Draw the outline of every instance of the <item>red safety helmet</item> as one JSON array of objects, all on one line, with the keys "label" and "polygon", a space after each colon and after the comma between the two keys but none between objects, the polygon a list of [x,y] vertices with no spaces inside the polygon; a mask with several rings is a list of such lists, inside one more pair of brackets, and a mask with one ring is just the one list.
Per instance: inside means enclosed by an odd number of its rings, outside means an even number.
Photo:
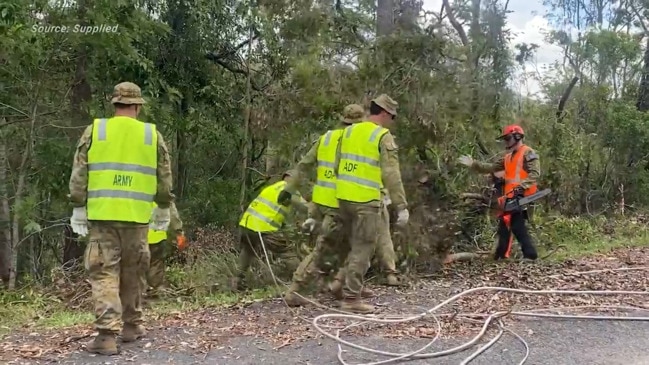
[{"label": "red safety helmet", "polygon": [[521,137],[524,136],[524,131],[522,127],[518,125],[514,124],[506,126],[503,128],[502,135],[497,139],[502,139],[506,136],[512,134],[517,134],[521,136]]}]

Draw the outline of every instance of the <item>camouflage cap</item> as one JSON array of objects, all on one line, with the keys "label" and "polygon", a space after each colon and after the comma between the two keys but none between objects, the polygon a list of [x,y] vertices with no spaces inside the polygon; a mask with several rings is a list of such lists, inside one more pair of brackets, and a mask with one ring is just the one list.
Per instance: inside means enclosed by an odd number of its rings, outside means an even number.
[{"label": "camouflage cap", "polygon": [[398,103],[392,99],[392,98],[385,94],[381,94],[381,95],[372,100],[372,101],[383,109],[390,114],[395,116],[397,115],[397,111]]},{"label": "camouflage cap", "polygon": [[116,103],[129,105],[134,104],[144,104],[145,102],[141,94],[141,90],[139,86],[133,83],[129,82],[124,82],[117,84],[114,88],[111,103],[115,104]]},{"label": "camouflage cap", "polygon": [[363,107],[357,104],[350,104],[345,107],[343,111],[343,122],[347,124],[351,124],[356,123],[360,121],[364,118],[365,114]]}]

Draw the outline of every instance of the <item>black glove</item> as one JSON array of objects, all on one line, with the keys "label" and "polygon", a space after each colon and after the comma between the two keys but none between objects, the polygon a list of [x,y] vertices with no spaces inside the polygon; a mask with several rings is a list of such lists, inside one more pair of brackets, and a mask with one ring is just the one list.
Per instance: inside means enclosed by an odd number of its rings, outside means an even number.
[{"label": "black glove", "polygon": [[289,206],[291,202],[292,194],[289,192],[285,190],[283,190],[279,193],[277,201],[280,205],[286,206],[288,207]]},{"label": "black glove", "polygon": [[518,187],[514,188],[513,193],[514,198],[524,197],[524,189],[520,186],[516,186]]}]

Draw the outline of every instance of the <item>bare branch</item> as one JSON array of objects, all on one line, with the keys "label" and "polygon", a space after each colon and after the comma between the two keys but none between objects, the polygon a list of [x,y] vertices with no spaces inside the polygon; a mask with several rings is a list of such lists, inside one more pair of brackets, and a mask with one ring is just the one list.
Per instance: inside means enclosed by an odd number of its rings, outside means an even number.
[{"label": "bare branch", "polygon": [[443,0],[443,5],[447,10],[448,18],[453,27],[458,33],[464,47],[469,45],[469,41],[465,31],[453,13],[453,11],[449,3],[449,0]]}]

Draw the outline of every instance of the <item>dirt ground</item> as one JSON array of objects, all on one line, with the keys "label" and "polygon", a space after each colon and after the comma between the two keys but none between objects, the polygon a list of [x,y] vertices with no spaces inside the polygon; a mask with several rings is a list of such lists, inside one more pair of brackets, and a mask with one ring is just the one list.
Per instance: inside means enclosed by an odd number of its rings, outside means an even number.
[{"label": "dirt ground", "polygon": [[[124,345],[120,354],[112,357],[91,356],[83,351],[83,346],[94,334],[89,326],[43,331],[27,328],[20,329],[5,337],[0,344],[0,361],[13,364],[36,364],[56,362],[66,364],[108,363],[113,364],[196,363],[259,364],[261,360],[294,364],[336,364],[337,347],[334,341],[317,332],[311,322],[316,315],[334,312],[313,306],[298,309],[288,308],[280,298],[270,300],[238,304],[234,306],[173,313],[160,318],[150,318],[148,336],[137,343]],[[646,291],[648,287],[649,248],[619,249],[608,254],[554,264],[512,262],[506,263],[480,262],[457,264],[432,277],[422,278],[403,288],[372,287],[380,294],[372,300],[382,315],[416,314],[426,311],[442,301],[469,288],[492,286],[527,289],[600,290]],[[530,343],[530,364],[616,364],[649,363],[642,350],[647,348],[647,322],[555,321],[508,316],[502,320]],[[465,341],[479,332],[482,322],[468,320],[458,313],[491,313],[499,311],[565,307],[561,313],[578,314],[588,313],[627,316],[631,311],[636,315],[649,315],[649,296],[629,295],[600,296],[586,295],[524,295],[490,291],[470,294],[436,312],[442,324],[441,339],[426,352],[434,352]],[[429,316],[418,320],[396,324],[366,323],[344,331],[343,336],[382,349],[390,347],[397,352],[413,351],[437,335],[436,321]],[[525,354],[525,347],[512,336],[505,335],[498,344],[473,363],[480,364],[519,364]],[[364,362],[378,359],[369,354],[346,348],[345,356]],[[441,363],[457,364],[480,347],[476,345],[456,357],[444,357]],[[342,327],[352,323],[339,318],[323,321],[325,325]],[[324,305],[335,308],[335,303],[323,293],[316,299]],[[611,309],[585,308],[594,305],[619,306],[627,309]],[[495,327],[488,332],[482,343],[493,337],[497,331]],[[567,348],[558,359],[547,354],[556,353],[562,347]]]}]

